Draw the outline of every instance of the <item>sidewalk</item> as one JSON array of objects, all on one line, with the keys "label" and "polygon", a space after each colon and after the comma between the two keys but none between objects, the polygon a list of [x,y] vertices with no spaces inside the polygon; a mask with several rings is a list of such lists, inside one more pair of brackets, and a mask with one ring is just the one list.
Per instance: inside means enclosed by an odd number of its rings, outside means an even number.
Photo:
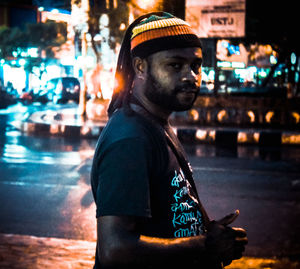
[{"label": "sidewalk", "polygon": [[[93,267],[96,242],[55,238],[36,237],[34,236],[22,235],[0,234],[0,268],[3,269],[77,269],[90,269]],[[300,262],[293,262],[286,259],[262,258],[245,257],[237,261],[234,261],[231,265],[225,268],[232,269],[265,269],[269,268],[276,269],[300,269]]]},{"label": "sidewalk", "polygon": [[[300,145],[300,131],[295,131],[264,129],[249,129],[222,127],[199,127],[194,125],[184,126],[175,124],[174,128],[179,138],[184,141],[203,143],[214,143],[222,145],[251,144],[257,144],[261,146],[299,145]],[[31,114],[21,121],[17,121],[10,123],[16,128],[25,133],[32,134],[72,137],[98,138],[107,121],[107,116],[98,117],[98,120],[91,120],[82,118],[79,114],[78,108],[74,107],[72,108],[64,108],[57,110],[38,111]]]},{"label": "sidewalk", "polygon": [[84,268],[92,268],[94,263],[95,247],[95,242],[82,241],[78,240],[70,240],[55,238],[36,237],[32,236],[22,235],[0,234],[0,269],[42,269],[51,268],[55,269]]}]

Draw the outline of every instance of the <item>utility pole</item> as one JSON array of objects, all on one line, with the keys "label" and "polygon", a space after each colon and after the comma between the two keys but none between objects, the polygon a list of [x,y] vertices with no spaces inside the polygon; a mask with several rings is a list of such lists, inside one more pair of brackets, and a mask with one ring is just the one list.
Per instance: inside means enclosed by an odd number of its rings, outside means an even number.
[{"label": "utility pole", "polygon": [[216,94],[217,96],[218,92],[220,86],[219,75],[219,71],[220,71],[217,62],[218,64],[217,53],[217,48],[218,38],[214,38],[214,69],[215,73],[214,80],[214,87],[213,92],[215,96]]},{"label": "utility pole", "polygon": [[87,74],[87,69],[85,61],[87,53],[87,45],[86,32],[83,32],[82,35],[82,58],[84,59],[84,63],[82,67],[83,79],[82,86],[80,90],[79,103],[79,111],[81,116],[84,117],[86,116],[86,107],[87,97],[86,99],[87,91],[87,77],[86,72]]},{"label": "utility pole", "polygon": [[[86,27],[82,27],[81,38],[81,43],[82,51],[81,51],[83,62],[82,70],[83,74],[83,81],[82,86],[80,91],[79,102],[79,110],[80,114],[82,117],[86,117],[86,107],[87,97],[86,99],[87,91],[87,71],[86,60],[88,45],[86,36],[88,29],[86,20]],[[89,6],[89,0],[81,0],[81,7],[86,15],[87,20],[88,18]]]}]

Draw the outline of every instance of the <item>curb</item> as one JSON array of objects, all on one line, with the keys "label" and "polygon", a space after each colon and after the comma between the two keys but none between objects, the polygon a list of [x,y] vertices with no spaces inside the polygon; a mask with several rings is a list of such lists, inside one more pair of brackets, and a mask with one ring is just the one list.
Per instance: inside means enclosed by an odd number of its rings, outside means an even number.
[{"label": "curb", "polygon": [[[223,147],[234,147],[238,145],[245,145],[252,144],[261,146],[274,147],[285,145],[300,145],[300,132],[272,130],[266,129],[242,129],[217,127],[215,128],[209,127],[181,126],[173,127],[180,140],[184,142],[197,143],[208,143]],[[71,125],[59,123],[52,124],[50,123],[32,122],[26,121],[16,121],[9,123],[22,132],[31,135],[42,135],[59,136],[75,138],[90,138],[97,139],[107,122],[98,122],[94,124],[75,125]]]},{"label": "curb", "polygon": [[77,125],[55,124],[42,123],[28,122],[15,121],[10,123],[13,127],[19,130],[23,133],[26,133],[30,135],[40,135],[59,136],[77,138],[81,137],[84,138],[98,138],[101,132],[105,126],[105,123],[96,126],[82,125],[84,126]]},{"label": "curb", "polygon": [[198,128],[196,127],[192,128],[188,128],[176,127],[178,136],[180,140],[187,142],[210,143],[223,147],[233,147],[238,145],[246,145],[253,144],[261,146],[274,147],[285,145],[300,145],[300,132],[282,131],[275,130],[251,129],[223,128],[224,127],[210,128]]},{"label": "curb", "polygon": [[[92,268],[94,264],[94,259],[96,244],[96,242],[70,239],[47,237],[39,237],[27,235],[7,234],[0,233],[0,268],[4,269],[23,268],[47,269],[54,268],[78,268],[85,269]],[[292,269],[299,268],[299,261],[292,261],[287,258],[253,257],[245,256],[238,260],[233,261],[231,265],[225,268],[232,269],[262,269],[266,268],[283,269]]]},{"label": "curb", "polygon": [[93,268],[96,242],[80,240],[46,237],[39,237],[27,235],[7,234],[0,233],[0,269],[13,269],[22,268],[27,269],[31,268],[40,269],[61,268],[59,269],[68,268],[80,268],[84,269]]}]

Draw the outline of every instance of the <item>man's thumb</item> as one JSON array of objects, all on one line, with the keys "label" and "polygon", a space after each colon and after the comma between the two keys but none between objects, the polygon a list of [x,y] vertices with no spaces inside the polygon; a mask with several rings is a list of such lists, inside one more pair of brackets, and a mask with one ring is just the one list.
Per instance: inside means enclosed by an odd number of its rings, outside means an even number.
[{"label": "man's thumb", "polygon": [[230,224],[234,222],[239,215],[239,210],[237,210],[233,213],[232,213],[217,221],[217,223],[225,226]]}]

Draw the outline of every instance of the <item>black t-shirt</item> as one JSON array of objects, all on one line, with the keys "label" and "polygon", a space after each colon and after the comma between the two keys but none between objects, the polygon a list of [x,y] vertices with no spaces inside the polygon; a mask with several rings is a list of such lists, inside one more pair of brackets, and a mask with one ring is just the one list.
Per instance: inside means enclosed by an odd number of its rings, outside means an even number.
[{"label": "black t-shirt", "polygon": [[96,204],[96,217],[105,216],[140,216],[145,218],[142,234],[155,237],[170,238],[195,236],[204,233],[204,224],[203,215],[193,183],[184,173],[172,148],[168,145],[166,136],[161,130],[170,127],[163,126],[160,130],[148,119],[134,112],[127,116],[122,108],[115,112],[102,132],[97,145],[93,162],[91,180],[93,193]]}]

